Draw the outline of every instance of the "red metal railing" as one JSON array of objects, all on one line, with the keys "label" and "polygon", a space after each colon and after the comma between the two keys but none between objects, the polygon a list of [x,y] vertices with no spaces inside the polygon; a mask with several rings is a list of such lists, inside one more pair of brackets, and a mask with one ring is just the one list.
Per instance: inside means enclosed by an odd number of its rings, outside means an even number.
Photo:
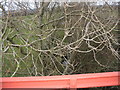
[{"label": "red metal railing", "polygon": [[65,88],[83,88],[98,87],[109,86],[113,86],[120,85],[119,81],[120,79],[120,72],[105,72],[103,73],[97,73],[85,74],[69,75],[53,76],[48,76],[32,77],[6,77],[0,78],[1,80],[2,78],[2,88],[60,88],[58,89]]}]

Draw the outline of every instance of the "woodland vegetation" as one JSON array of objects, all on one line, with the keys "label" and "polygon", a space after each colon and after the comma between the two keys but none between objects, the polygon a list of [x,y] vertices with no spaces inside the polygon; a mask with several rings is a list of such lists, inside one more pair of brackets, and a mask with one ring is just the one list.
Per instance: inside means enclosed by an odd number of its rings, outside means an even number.
[{"label": "woodland vegetation", "polygon": [[[118,65],[120,63],[119,58],[119,52],[118,54],[119,46],[118,37],[119,31],[118,27],[119,21],[118,14],[118,7],[116,4],[110,5],[107,2],[103,5],[96,5],[96,3],[91,3],[79,2],[81,3],[76,2],[72,3],[44,2],[34,2],[35,9],[32,9],[28,2],[11,2],[7,5],[5,1],[0,2],[0,7],[2,11],[1,21],[2,25],[1,34],[1,40],[2,44],[1,48],[2,52],[2,73],[3,77],[7,77],[30,76],[40,76],[63,75],[74,74],[91,73],[117,71],[119,70]],[[12,10],[14,6],[17,9]],[[5,9],[6,5],[8,10]]]}]

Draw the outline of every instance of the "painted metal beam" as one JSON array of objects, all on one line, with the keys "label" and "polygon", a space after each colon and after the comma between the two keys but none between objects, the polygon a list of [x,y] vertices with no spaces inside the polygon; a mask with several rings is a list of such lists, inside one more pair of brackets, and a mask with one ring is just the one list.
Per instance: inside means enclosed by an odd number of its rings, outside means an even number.
[{"label": "painted metal beam", "polygon": [[52,76],[45,76],[29,77],[6,77],[0,78],[1,80],[2,78],[2,82],[1,81],[0,83],[2,83],[2,89],[3,88],[53,88],[55,89],[60,88],[58,89],[67,88],[65,89],[70,88],[83,88],[98,87],[111,86],[115,86],[120,85],[120,81],[119,83],[120,77],[120,72],[105,72],[103,73],[98,73],[82,74],[68,75]]}]

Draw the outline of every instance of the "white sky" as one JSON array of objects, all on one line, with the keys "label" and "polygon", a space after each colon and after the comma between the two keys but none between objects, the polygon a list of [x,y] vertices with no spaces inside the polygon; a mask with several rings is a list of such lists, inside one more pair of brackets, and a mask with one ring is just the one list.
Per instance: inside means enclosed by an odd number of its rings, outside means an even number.
[{"label": "white sky", "polygon": [[[56,2],[54,1],[59,2],[59,1],[62,2],[68,1],[69,3],[69,1],[74,2],[97,2],[97,5],[101,5],[105,3],[103,2],[106,1],[110,4],[112,3],[110,2],[119,2],[120,0],[45,0],[43,1],[48,1],[46,2],[51,1]],[[38,2],[42,1],[41,2],[44,0],[0,0],[0,2],[3,1],[4,2],[5,1],[9,1],[7,2],[11,1],[14,2],[15,1],[26,2],[30,2],[30,5],[31,9],[35,7],[34,6],[32,3],[35,1],[40,1]],[[0,11],[1,13],[1,8]],[[15,7],[14,6],[14,8],[15,8]]]}]

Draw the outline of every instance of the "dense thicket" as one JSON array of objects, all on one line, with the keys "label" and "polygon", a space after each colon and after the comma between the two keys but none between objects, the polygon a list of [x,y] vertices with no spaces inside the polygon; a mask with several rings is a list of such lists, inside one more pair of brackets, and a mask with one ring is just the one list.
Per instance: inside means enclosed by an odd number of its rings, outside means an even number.
[{"label": "dense thicket", "polygon": [[[21,2],[12,2],[14,5],[10,3],[8,7],[9,9],[5,11],[5,4],[1,3],[0,5],[3,12],[2,21],[2,42],[3,40],[2,49],[2,56],[3,76],[36,76],[59,75],[70,74],[87,73],[100,72],[115,71],[119,70],[118,66],[119,62],[118,46],[119,46],[118,39],[118,24],[119,22],[117,5],[110,5],[106,3],[100,6],[93,3],[62,3],[40,2],[42,3],[35,2],[35,9],[30,9],[29,3]],[[15,10],[11,10],[15,4],[17,7]]]}]

